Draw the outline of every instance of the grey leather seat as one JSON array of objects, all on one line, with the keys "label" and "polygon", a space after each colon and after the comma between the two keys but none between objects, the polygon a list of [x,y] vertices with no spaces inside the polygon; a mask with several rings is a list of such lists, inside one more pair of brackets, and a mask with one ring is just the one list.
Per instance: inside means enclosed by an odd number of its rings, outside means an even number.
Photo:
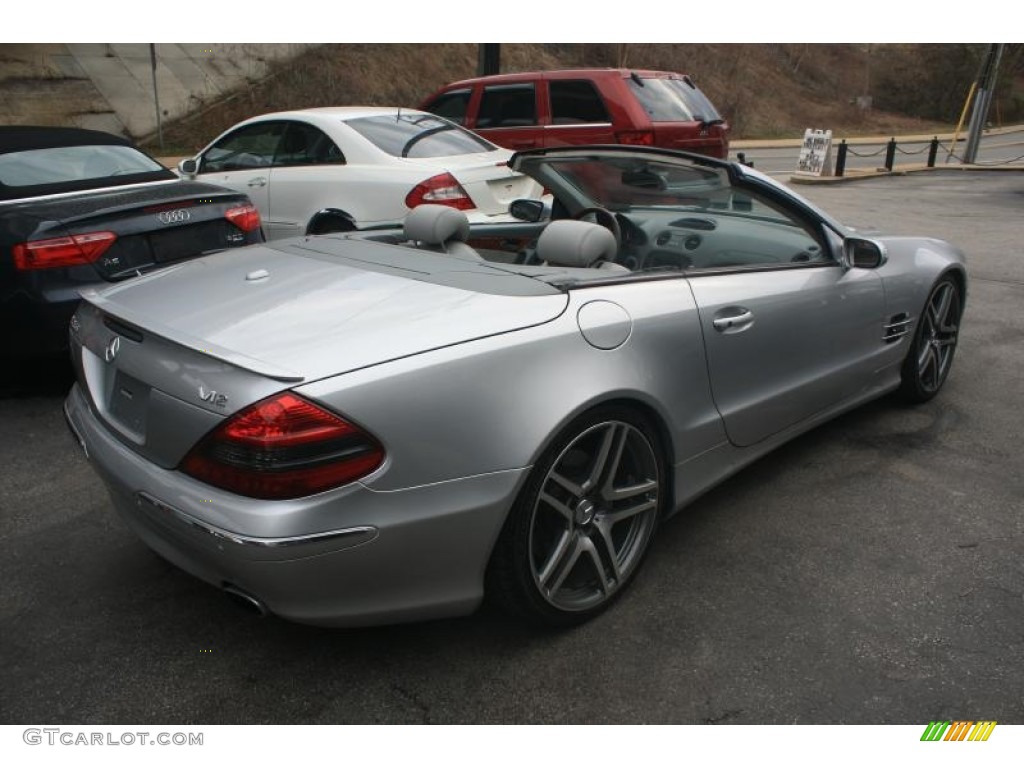
[{"label": "grey leather seat", "polygon": [[404,235],[406,239],[415,243],[416,247],[426,250],[443,253],[463,259],[481,261],[482,257],[473,248],[466,244],[470,231],[469,221],[463,212],[447,206],[427,204],[415,207],[406,217],[404,223]]},{"label": "grey leather seat", "polygon": [[547,225],[538,240],[536,248],[537,256],[544,262],[549,265],[579,268],[593,268],[617,272],[630,272],[628,268],[614,261],[617,255],[617,244],[615,238],[608,229],[593,223],[568,219],[553,221]]}]

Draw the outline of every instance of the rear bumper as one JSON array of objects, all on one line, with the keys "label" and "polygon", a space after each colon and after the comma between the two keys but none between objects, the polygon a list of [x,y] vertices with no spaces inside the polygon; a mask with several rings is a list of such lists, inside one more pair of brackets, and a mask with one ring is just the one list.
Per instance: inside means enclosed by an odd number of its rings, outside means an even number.
[{"label": "rear bumper", "polygon": [[471,613],[483,599],[483,569],[526,469],[498,472],[397,491],[377,492],[357,484],[313,497],[286,502],[244,501],[246,517],[231,514],[227,495],[178,472],[157,467],[126,447],[96,418],[76,384],[64,404],[68,424],[107,487],[114,506],[131,528],[155,551],[184,570],[216,586],[234,588],[256,598],[271,613],[300,622],[344,626],[383,624]]}]

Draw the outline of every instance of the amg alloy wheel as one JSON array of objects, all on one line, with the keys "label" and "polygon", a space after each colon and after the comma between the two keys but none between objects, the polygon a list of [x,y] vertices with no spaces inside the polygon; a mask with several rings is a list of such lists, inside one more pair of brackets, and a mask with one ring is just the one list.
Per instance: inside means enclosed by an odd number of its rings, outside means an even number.
[{"label": "amg alloy wheel", "polygon": [[539,463],[511,515],[492,562],[492,584],[496,584],[500,599],[517,614],[552,625],[568,625],[582,622],[603,610],[615,599],[639,567],[657,524],[663,499],[664,466],[653,430],[642,420],[623,410],[610,409],[594,412],[570,426]]},{"label": "amg alloy wheel", "polygon": [[939,392],[949,374],[956,348],[963,305],[959,285],[953,277],[944,277],[933,287],[918,323],[913,344],[903,364],[900,393],[907,401],[921,403],[931,399]]}]

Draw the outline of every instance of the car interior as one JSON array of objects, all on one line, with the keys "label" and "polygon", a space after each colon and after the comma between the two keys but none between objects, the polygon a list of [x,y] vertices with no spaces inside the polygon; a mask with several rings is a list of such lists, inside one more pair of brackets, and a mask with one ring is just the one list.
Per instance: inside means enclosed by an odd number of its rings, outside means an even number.
[{"label": "car interior", "polygon": [[[594,277],[643,272],[719,270],[733,268],[820,264],[832,261],[828,251],[822,247],[817,238],[795,222],[722,210],[701,210],[690,213],[679,210],[634,209],[627,215],[588,207],[573,217],[507,226],[504,237],[477,235],[463,212],[443,205],[420,205],[406,217],[402,238],[388,237],[391,242],[471,261],[591,270]],[[491,234],[503,225],[487,225],[481,228]]]}]

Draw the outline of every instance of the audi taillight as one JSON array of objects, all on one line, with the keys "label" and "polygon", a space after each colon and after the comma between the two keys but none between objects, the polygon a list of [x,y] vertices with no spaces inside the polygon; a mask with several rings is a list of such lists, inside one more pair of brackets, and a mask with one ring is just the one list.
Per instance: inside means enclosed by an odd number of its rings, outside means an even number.
[{"label": "audi taillight", "polygon": [[653,131],[622,131],[616,133],[616,139],[618,143],[626,145],[647,146],[654,146],[655,135]]},{"label": "audi taillight", "polygon": [[251,405],[228,419],[205,437],[190,451],[180,465],[181,471],[205,483],[248,497],[271,500],[295,498],[325,491],[357,480],[376,470],[384,460],[384,450],[372,436],[344,419],[291,392],[285,392]]},{"label": "audi taillight", "polygon": [[113,232],[100,231],[62,237],[37,240],[15,244],[12,248],[15,268],[23,271],[73,266],[94,263],[118,238]]},{"label": "audi taillight", "polygon": [[407,196],[405,200],[406,206],[412,209],[419,205],[426,203],[445,205],[461,210],[468,210],[477,207],[465,190],[451,174],[446,172],[427,179],[416,186]]},{"label": "audi taillight", "polygon": [[231,208],[224,213],[226,219],[244,232],[250,232],[258,229],[261,225],[261,221],[259,213],[256,207],[250,204],[240,206]]}]

